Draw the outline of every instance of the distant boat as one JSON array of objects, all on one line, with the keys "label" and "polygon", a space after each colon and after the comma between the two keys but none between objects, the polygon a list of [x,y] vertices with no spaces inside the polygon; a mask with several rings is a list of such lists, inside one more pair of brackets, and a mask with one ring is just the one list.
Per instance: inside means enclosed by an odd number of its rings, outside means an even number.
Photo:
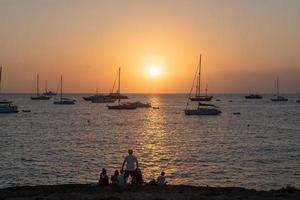
[{"label": "distant boat", "polygon": [[[117,76],[114,82],[113,87],[110,93],[107,95],[108,97],[116,100],[121,99],[129,99],[128,96],[125,95],[120,93],[119,87],[116,92],[114,92],[115,85],[118,78],[119,85],[120,84],[120,69],[119,67],[119,71]],[[117,86],[121,87],[120,86],[120,85]]]},{"label": "distant boat", "polygon": [[32,100],[48,100],[51,98],[49,96],[41,95],[39,93],[39,75],[37,75],[37,81],[36,86],[37,88],[36,89],[37,91],[36,96],[32,96],[31,99]]},{"label": "distant boat", "polygon": [[196,109],[190,109],[186,108],[185,111],[185,115],[218,115],[222,113],[219,109],[216,108],[218,107],[212,104],[204,104],[200,102],[199,101],[198,106]]},{"label": "distant boat", "polygon": [[277,77],[276,83],[276,87],[277,91],[276,95],[273,95],[276,97],[272,98],[271,97],[271,101],[278,101],[276,102],[283,101],[288,101],[288,98],[284,97],[279,95],[279,77]]},{"label": "distant boat", "polygon": [[250,95],[246,95],[245,98],[248,99],[262,99],[263,97],[261,95],[257,94],[248,94]]},{"label": "distant boat", "polygon": [[151,108],[151,106],[152,108],[151,103],[147,103],[149,102],[145,103],[139,101],[135,101],[137,102],[129,102],[126,104],[133,104],[137,106],[137,108]]},{"label": "distant boat", "polygon": [[62,85],[63,81],[62,77],[61,75],[61,78],[60,91],[61,89],[60,94],[60,99],[55,101],[54,100],[54,104],[61,105],[70,105],[75,104],[76,100],[69,99],[67,98],[63,98],[63,83]]},{"label": "distant boat", "polygon": [[121,110],[132,110],[137,108],[137,105],[135,104],[125,103],[121,103],[120,101],[122,97],[121,94],[121,79],[120,81],[121,75],[121,70],[119,67],[118,76],[118,88],[116,93],[114,93],[118,95],[117,96],[118,104],[116,105],[107,105],[108,109]]},{"label": "distant boat", "polygon": [[[0,102],[0,113],[17,113],[18,111],[18,107],[14,105],[13,104],[11,101],[3,100],[1,101]],[[1,88],[2,84],[1,86],[2,74],[2,66],[0,66],[0,91],[1,93]]]},{"label": "distant boat", "polygon": [[94,103],[112,103],[116,101],[116,99],[114,99],[106,95],[101,94],[97,94],[93,96],[91,96],[91,102]]},{"label": "distant boat", "polygon": [[195,81],[197,81],[195,89],[195,96],[191,96],[188,98],[192,101],[211,101],[213,97],[214,96],[208,96],[207,93],[207,86],[206,89],[206,93],[205,95],[201,95],[201,53],[200,55],[199,62],[196,73],[195,78],[194,78],[190,94],[191,94],[191,93],[193,89],[196,76],[197,76],[197,80]]},{"label": "distant boat", "polygon": [[81,97],[86,101],[91,101],[91,100],[93,96],[89,96],[85,97]]},{"label": "distant boat", "polygon": [[47,81],[45,81],[45,93],[44,91],[43,95],[48,96],[52,97],[50,96],[55,96],[58,94],[55,92],[50,91],[52,90],[48,91],[47,85]]},{"label": "distant boat", "polygon": [[300,93],[297,98],[297,103],[300,103]]}]

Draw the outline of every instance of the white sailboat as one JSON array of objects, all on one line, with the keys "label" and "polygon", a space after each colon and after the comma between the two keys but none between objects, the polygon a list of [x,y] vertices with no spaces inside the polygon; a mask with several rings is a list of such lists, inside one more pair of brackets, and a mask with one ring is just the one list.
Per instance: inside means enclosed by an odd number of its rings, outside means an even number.
[{"label": "white sailboat", "polygon": [[284,101],[288,101],[288,98],[284,97],[279,95],[279,78],[277,75],[276,84],[276,88],[277,92],[274,98],[271,98],[271,101],[279,102]]},{"label": "white sailboat", "polygon": [[117,96],[118,104],[116,105],[107,105],[108,109],[121,110],[132,110],[137,108],[137,105],[136,104],[126,103],[121,103],[122,96],[121,93],[121,68],[119,68],[118,79],[118,86],[117,93],[114,93],[118,95]]},{"label": "white sailboat", "polygon": [[70,105],[75,104],[76,100],[69,99],[67,98],[63,98],[63,79],[61,75],[60,93],[60,97],[59,100],[54,101],[54,104],[61,105]]},{"label": "white sailboat", "polygon": [[[4,99],[5,100],[0,100],[0,114],[3,113],[17,113],[18,111],[18,107],[14,105],[13,104],[11,101],[8,101]],[[0,94],[1,92],[1,88],[2,84],[1,86],[2,76],[2,66],[0,66]]]},{"label": "white sailboat", "polygon": [[49,96],[41,95],[39,93],[39,76],[37,73],[37,81],[36,86],[37,84],[36,88],[37,86],[36,90],[37,90],[36,96],[32,96],[31,99],[32,100],[48,100],[51,98]]}]

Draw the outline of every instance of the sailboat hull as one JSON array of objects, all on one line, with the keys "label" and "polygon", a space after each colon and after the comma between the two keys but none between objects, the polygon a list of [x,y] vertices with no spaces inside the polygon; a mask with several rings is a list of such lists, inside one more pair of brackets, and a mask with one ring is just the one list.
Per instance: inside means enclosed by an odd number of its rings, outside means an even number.
[{"label": "sailboat hull", "polygon": [[220,115],[222,112],[220,110],[212,108],[200,108],[196,109],[186,109],[185,111],[185,115]]},{"label": "sailboat hull", "polygon": [[44,95],[40,96],[31,97],[31,100],[48,100],[51,98],[47,96],[42,96]]},{"label": "sailboat hull", "polygon": [[284,102],[288,101],[288,99],[284,97],[280,96],[275,97],[277,98],[272,98],[271,101],[278,102]]},{"label": "sailboat hull", "polygon": [[108,109],[115,110],[133,110],[137,108],[138,107],[134,104],[123,104],[119,105],[114,105],[108,106],[107,105]]},{"label": "sailboat hull", "polygon": [[192,101],[211,101],[213,97],[214,96],[196,96],[194,97],[193,97],[188,98]]}]

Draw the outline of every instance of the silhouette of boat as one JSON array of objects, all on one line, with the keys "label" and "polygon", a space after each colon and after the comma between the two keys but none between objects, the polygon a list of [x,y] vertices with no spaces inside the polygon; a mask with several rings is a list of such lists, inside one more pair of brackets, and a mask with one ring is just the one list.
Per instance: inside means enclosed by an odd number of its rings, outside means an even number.
[{"label": "silhouette of boat", "polygon": [[[1,101],[0,102],[0,113],[17,113],[18,111],[18,107],[14,105],[13,104],[11,101],[3,100]],[[2,66],[0,66],[0,94],[1,92],[1,88],[2,84],[1,86],[2,74]]]},{"label": "silhouette of boat", "polygon": [[41,95],[39,93],[39,75],[37,75],[37,84],[36,85],[37,89],[36,87],[37,91],[36,96],[32,96],[31,99],[32,100],[48,100],[51,98],[49,96]]},{"label": "silhouette of boat", "polygon": [[109,96],[101,94],[97,94],[93,96],[91,96],[91,102],[94,103],[112,103],[116,101],[116,99],[114,99]]},{"label": "silhouette of boat", "polygon": [[57,93],[50,90],[51,91],[48,91],[47,84],[47,79],[45,82],[45,93],[44,91],[43,95],[51,97],[52,96],[56,96],[57,94]]},{"label": "silhouette of boat", "polygon": [[284,97],[279,95],[279,77],[277,77],[276,82],[276,88],[277,92],[274,98],[271,98],[271,101],[280,102],[284,101],[288,101],[288,98]]},{"label": "silhouette of boat", "polygon": [[93,96],[89,96],[85,97],[81,97],[86,101],[91,101],[91,100]]},{"label": "silhouette of boat", "polygon": [[263,97],[261,95],[257,94],[248,94],[250,95],[246,95],[245,98],[248,99],[262,99]]},{"label": "silhouette of boat", "polygon": [[[207,93],[208,89],[207,91],[207,85],[206,88],[206,93],[205,95],[201,95],[201,55],[200,53],[199,63],[197,69],[196,74],[194,78],[192,87],[191,91],[193,90],[194,84],[196,77],[197,76],[195,91],[195,96],[191,96],[188,98],[192,101],[211,101],[213,97],[214,96],[208,96]],[[191,92],[190,93],[191,95]]]},{"label": "silhouette of boat", "polygon": [[212,104],[204,104],[200,102],[199,101],[198,106],[196,109],[190,109],[186,108],[185,111],[185,115],[218,115],[222,113],[221,111],[216,108],[218,107]]},{"label": "silhouette of boat", "polygon": [[[118,95],[117,96],[118,104],[116,105],[107,105],[108,109],[121,110],[132,110],[137,108],[137,105],[136,104],[126,103],[121,103],[120,101],[122,97],[121,94],[121,79],[120,81],[121,75],[121,68],[119,68],[118,75],[118,88],[116,93],[114,93]],[[110,94],[109,96],[111,97]]]},{"label": "silhouette of boat", "polygon": [[59,105],[70,105],[75,104],[76,100],[65,98],[63,98],[63,83],[62,85],[63,81],[62,76],[61,77],[61,82],[60,87],[61,91],[60,92],[60,96],[59,100],[54,101],[54,104]]},{"label": "silhouette of boat", "polygon": [[300,93],[297,98],[297,103],[300,103]]}]

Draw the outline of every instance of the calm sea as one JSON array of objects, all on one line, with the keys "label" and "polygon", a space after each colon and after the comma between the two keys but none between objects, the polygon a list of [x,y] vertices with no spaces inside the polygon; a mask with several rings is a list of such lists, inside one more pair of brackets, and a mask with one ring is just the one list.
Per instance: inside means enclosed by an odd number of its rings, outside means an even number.
[{"label": "calm sea", "polygon": [[[33,101],[29,99],[30,95],[2,95],[2,97],[12,100],[18,105],[20,110],[29,109],[32,113],[4,114],[0,115],[0,187],[23,185],[58,184],[73,183],[90,183],[98,181],[99,172],[103,167],[108,169],[109,174],[120,168],[128,149],[132,148],[137,156],[146,180],[157,177],[161,171],[165,171],[171,184],[178,184],[220,186],[238,186],[259,189],[276,189],[289,184],[296,187],[300,188],[300,104],[296,104],[296,96],[291,94],[289,102],[277,103],[269,101],[271,96],[267,96],[262,100],[247,100],[241,95],[216,95],[212,102],[219,106],[223,113],[219,116],[185,116],[183,111],[186,104],[186,95],[130,95],[132,100],[148,101],[161,109],[141,109],[129,111],[108,110],[105,104],[92,104],[83,100],[81,95],[68,95],[77,99],[76,105],[54,105],[52,101]],[[233,115],[234,112],[240,112],[240,115]]]}]

